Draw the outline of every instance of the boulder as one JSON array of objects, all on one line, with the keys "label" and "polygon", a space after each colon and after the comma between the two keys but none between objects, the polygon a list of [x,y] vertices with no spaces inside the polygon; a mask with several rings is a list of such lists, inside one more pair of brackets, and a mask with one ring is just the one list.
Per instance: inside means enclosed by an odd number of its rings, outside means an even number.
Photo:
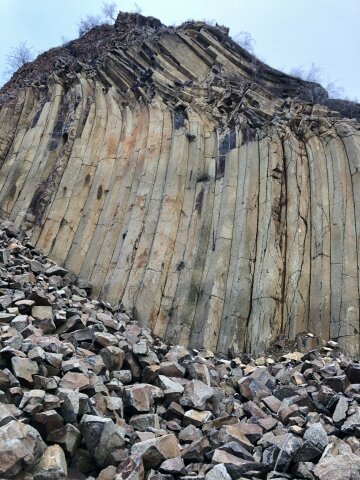
[{"label": "boulder", "polygon": [[0,476],[7,478],[14,478],[26,468],[31,467],[42,454],[46,447],[38,431],[32,427],[20,421],[12,420],[0,428]]}]

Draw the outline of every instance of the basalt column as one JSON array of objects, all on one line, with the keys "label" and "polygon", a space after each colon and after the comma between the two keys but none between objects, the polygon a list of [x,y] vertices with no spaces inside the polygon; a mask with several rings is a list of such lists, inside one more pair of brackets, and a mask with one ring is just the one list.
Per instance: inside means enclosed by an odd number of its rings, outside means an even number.
[{"label": "basalt column", "polygon": [[0,99],[0,212],[27,231],[36,247],[93,285],[93,295],[114,304],[122,304],[132,315],[158,335],[172,342],[226,352],[230,350],[264,352],[280,334],[293,339],[301,332],[310,332],[324,340],[335,339],[348,353],[359,354],[360,125],[355,119],[344,118],[324,105],[327,95],[319,85],[308,83],[275,70],[262,63],[232,41],[226,29],[191,21],[177,28],[164,26],[156,19],[121,13],[114,26],[98,26],[77,40],[47,52],[20,69],[2,89]]}]

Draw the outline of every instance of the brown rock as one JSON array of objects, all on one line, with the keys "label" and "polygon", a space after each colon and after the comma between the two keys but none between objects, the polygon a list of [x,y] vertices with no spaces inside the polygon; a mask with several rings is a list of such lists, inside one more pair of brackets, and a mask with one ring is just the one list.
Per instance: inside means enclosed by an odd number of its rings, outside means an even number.
[{"label": "brown rock", "polygon": [[117,338],[113,335],[107,332],[95,332],[94,335],[96,342],[103,347],[112,346],[116,345],[118,343]]},{"label": "brown rock", "polygon": [[107,467],[101,471],[96,480],[113,480],[115,479],[116,471],[117,470],[115,466],[109,466]]},{"label": "brown rock", "polygon": [[162,375],[169,377],[184,377],[185,373],[185,368],[176,362],[172,362],[168,361],[169,362],[161,362],[159,365],[159,374]]},{"label": "brown rock", "polygon": [[180,455],[180,449],[175,435],[169,434],[154,439],[146,440],[142,442],[136,443],[132,446],[131,452],[132,456],[137,455],[141,455],[145,469],[156,468],[165,460],[172,458],[179,457]]},{"label": "brown rock", "polygon": [[244,413],[249,417],[260,418],[267,418],[268,415],[252,401],[247,401],[243,406]]},{"label": "brown rock", "polygon": [[270,417],[258,419],[258,422],[257,422],[260,427],[266,431],[272,430],[277,424],[278,422],[278,420],[274,418],[269,416]]},{"label": "brown rock", "polygon": [[77,389],[80,391],[86,389],[89,385],[89,379],[88,375],[82,373],[68,372],[62,378],[59,384],[61,388],[74,390]]},{"label": "brown rock", "polygon": [[5,425],[11,421],[16,419],[15,418],[15,417],[19,417],[21,415],[21,411],[14,406],[16,405],[9,405],[0,403],[0,427]]},{"label": "brown rock", "polygon": [[13,357],[11,360],[12,368],[15,376],[19,379],[24,381],[30,385],[33,381],[33,375],[38,374],[38,367],[37,363],[33,361],[26,358],[18,357]]},{"label": "brown rock", "polygon": [[165,474],[180,475],[184,475],[186,472],[184,462],[182,458],[180,457],[176,457],[163,461],[159,467],[159,471]]},{"label": "brown rock", "polygon": [[224,450],[216,449],[212,458],[212,461],[217,463],[224,464],[231,464],[239,466],[245,465],[249,462],[248,461],[236,456],[229,453]]},{"label": "brown rock", "polygon": [[253,450],[253,445],[247,437],[242,431],[243,427],[241,423],[238,423],[234,425],[227,425],[222,427],[219,432],[219,440],[225,443],[234,441],[239,443],[239,444],[250,452]]},{"label": "brown rock", "polygon": [[112,315],[108,313],[98,312],[96,316],[97,316],[97,319],[101,321],[106,327],[111,329],[114,330],[118,330],[119,328],[119,321],[115,319]]},{"label": "brown rock", "polygon": [[281,403],[281,402],[279,399],[272,395],[265,397],[262,398],[262,402],[274,413],[277,413],[278,409],[279,410]]},{"label": "brown rock", "polygon": [[154,404],[154,400],[163,397],[164,393],[160,388],[147,384],[136,384],[132,386],[125,387],[124,391],[124,395],[125,405],[138,412],[149,412]]},{"label": "brown rock", "polygon": [[299,372],[294,372],[291,377],[291,382],[296,385],[302,385],[306,383],[306,380],[303,375]]},{"label": "brown rock", "polygon": [[255,379],[251,377],[242,377],[238,382],[239,389],[241,394],[245,399],[257,402],[264,397],[267,397],[271,395],[271,390]]},{"label": "brown rock", "polygon": [[[246,436],[252,444],[255,444],[261,437],[263,433],[263,432],[262,428],[258,425],[250,423],[240,423],[236,424],[236,429]],[[269,419],[269,417],[266,419],[260,419],[259,421],[263,420],[264,421]]]},{"label": "brown rock", "polygon": [[193,409],[186,411],[183,417],[183,425],[186,426],[190,424],[191,424],[197,427],[201,426],[213,418],[211,411],[200,411]]},{"label": "brown rock", "polygon": [[297,404],[291,404],[293,405],[281,407],[278,412],[279,417],[282,422],[282,423],[287,424],[290,418],[290,417],[295,416],[300,412],[299,407]]}]

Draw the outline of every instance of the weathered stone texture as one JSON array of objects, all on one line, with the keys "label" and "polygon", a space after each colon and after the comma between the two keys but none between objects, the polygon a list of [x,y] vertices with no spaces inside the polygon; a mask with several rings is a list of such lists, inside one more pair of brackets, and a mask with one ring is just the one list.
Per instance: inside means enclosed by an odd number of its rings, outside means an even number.
[{"label": "weathered stone texture", "polygon": [[[193,22],[171,29],[142,16],[120,16],[115,28],[107,26],[72,43],[71,49],[64,47],[44,54],[45,61],[20,74],[0,92],[0,203],[2,213],[30,232],[33,243],[60,264],[94,284],[94,293],[112,304],[121,303],[143,324],[149,325],[155,333],[174,342],[226,352],[229,348],[262,352],[280,333],[293,338],[300,332],[311,332],[325,340],[333,339],[352,354],[359,352],[359,332],[360,198],[359,194],[360,138],[359,124],[321,106],[303,102],[312,89],[304,82],[277,71],[255,60],[227,36],[226,29]],[[91,67],[84,69],[83,48],[94,49]],[[89,41],[95,36],[99,48]],[[41,81],[33,82],[36,71]]]}]

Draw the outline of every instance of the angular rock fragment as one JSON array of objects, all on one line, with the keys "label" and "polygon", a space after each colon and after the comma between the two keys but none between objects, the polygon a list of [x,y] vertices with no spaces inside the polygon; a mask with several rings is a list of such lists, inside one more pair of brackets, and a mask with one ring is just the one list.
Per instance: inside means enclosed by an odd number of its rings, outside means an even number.
[{"label": "angular rock fragment", "polygon": [[189,463],[194,462],[204,462],[205,456],[211,449],[209,441],[206,437],[202,437],[197,440],[195,440],[191,443],[185,447],[182,453],[182,456],[185,462]]},{"label": "angular rock fragment", "polygon": [[40,320],[53,319],[53,314],[52,307],[50,306],[33,306],[31,312],[32,317],[36,320]]},{"label": "angular rock fragment", "polygon": [[360,407],[356,405],[354,410],[356,411],[350,415],[349,415],[341,427],[341,431],[348,433],[353,433],[357,430],[356,429],[360,428]]},{"label": "angular rock fragment", "polygon": [[124,396],[125,404],[132,409],[139,413],[144,412],[149,412],[153,405],[155,400],[164,396],[163,392],[160,388],[147,384],[138,384],[130,387],[125,387],[124,392]]},{"label": "angular rock fragment", "polygon": [[143,461],[141,455],[132,455],[125,460],[117,467],[117,473],[114,480],[121,480],[125,479],[132,480],[144,480],[144,466]]},{"label": "angular rock fragment", "polygon": [[338,401],[332,417],[334,422],[336,423],[340,422],[346,418],[346,413],[348,409],[348,400],[344,397],[341,396]]},{"label": "angular rock fragment", "polygon": [[142,414],[140,415],[136,415],[132,416],[129,422],[129,423],[135,430],[143,432],[150,428],[156,429],[160,429],[160,419],[158,415],[154,414]]},{"label": "angular rock fragment", "polygon": [[47,439],[48,435],[55,430],[57,430],[63,427],[63,419],[59,413],[54,410],[46,410],[48,411],[36,413],[32,416],[31,423],[40,433],[44,439]]},{"label": "angular rock fragment", "polygon": [[47,441],[56,443],[60,445],[65,451],[67,453],[71,456],[73,455],[78,447],[81,438],[81,434],[79,430],[73,425],[68,423],[62,427],[56,430],[55,429],[49,432],[47,436]]},{"label": "angular rock fragment", "polygon": [[48,268],[45,272],[47,276],[51,276],[55,275],[58,276],[63,277],[69,272],[66,270],[56,265],[53,266]]},{"label": "angular rock fragment", "polygon": [[251,377],[244,377],[238,381],[239,390],[241,394],[245,399],[250,400],[257,402],[264,397],[271,396],[271,390],[255,379]]},{"label": "angular rock fragment", "polygon": [[222,427],[219,432],[219,436],[222,442],[226,443],[234,441],[239,443],[239,444],[250,452],[253,450],[253,445],[244,433],[242,432],[242,424],[238,423],[234,425],[227,425]]},{"label": "angular rock fragment", "polygon": [[176,475],[184,475],[186,472],[184,463],[183,459],[179,457],[174,457],[176,458],[171,458],[162,462],[159,468],[159,471],[165,474]]},{"label": "angular rock fragment", "polygon": [[67,464],[66,460],[65,455],[62,449],[59,445],[54,445],[46,448],[32,472],[34,480],[67,480]]},{"label": "angular rock fragment", "polygon": [[210,470],[210,471],[206,473],[205,478],[205,480],[231,480],[230,476],[227,472],[225,465],[221,463],[220,463],[216,465]]},{"label": "angular rock fragment", "polygon": [[315,467],[313,471],[317,479],[322,480],[352,480],[360,478],[360,457],[351,453],[346,454],[324,456]]},{"label": "angular rock fragment", "polygon": [[264,404],[274,413],[277,413],[281,405],[281,401],[279,399],[272,395],[266,397],[264,397],[261,399]]},{"label": "angular rock fragment", "polygon": [[63,388],[59,388],[57,391],[57,394],[61,402],[61,413],[65,421],[70,423],[75,422],[80,411],[80,394],[78,390],[67,389]]},{"label": "angular rock fragment", "polygon": [[179,363],[175,362],[161,362],[159,366],[159,374],[164,376],[171,377],[184,377],[185,373],[185,368],[180,365]]},{"label": "angular rock fragment", "polygon": [[344,371],[347,377],[351,383],[358,384],[360,383],[360,364],[350,362]]},{"label": "angular rock fragment", "polygon": [[13,357],[11,360],[12,368],[15,376],[19,379],[26,382],[27,384],[31,384],[33,381],[33,376],[38,373],[38,367],[37,363],[33,361],[26,358],[18,357]]},{"label": "angular rock fragment", "polygon": [[300,407],[296,404],[291,404],[293,405],[280,407],[278,414],[281,421],[286,425],[289,421],[290,417],[296,416],[300,411],[299,408]]},{"label": "angular rock fragment", "polygon": [[197,427],[198,427],[202,425],[209,421],[213,416],[211,412],[212,411],[200,411],[193,409],[186,411],[183,417],[183,425],[186,426],[191,424]]},{"label": "angular rock fragment", "polygon": [[102,358],[107,369],[112,370],[121,370],[125,359],[125,352],[121,349],[115,346],[108,346],[99,351]]},{"label": "angular rock fragment", "polygon": [[131,450],[131,455],[141,455],[145,469],[154,468],[158,467],[164,460],[179,457],[181,453],[179,447],[176,437],[172,434],[171,434],[160,437],[140,442],[134,444]]},{"label": "angular rock fragment", "polygon": [[221,464],[230,464],[240,466],[245,465],[249,462],[248,461],[241,458],[230,453],[225,450],[221,449],[216,449],[214,452],[212,459],[213,462],[217,462]]},{"label": "angular rock fragment", "polygon": [[124,447],[125,441],[125,434],[124,430],[114,424],[114,423],[111,419],[85,414],[80,423],[80,429],[87,447],[96,462],[100,467],[104,466],[107,457],[113,450]]},{"label": "angular rock fragment", "polygon": [[300,438],[290,433],[274,437],[271,441],[271,446],[265,449],[263,453],[263,463],[271,465],[274,469],[275,465],[278,471],[286,471],[294,457],[301,447],[303,443]]},{"label": "angular rock fragment", "polygon": [[232,441],[233,442],[226,443],[223,445],[219,446],[218,450],[223,450],[228,453],[237,457],[250,461],[254,461],[254,457],[249,452],[246,448],[242,447],[238,442]]},{"label": "angular rock fragment", "polygon": [[207,401],[213,398],[215,392],[213,388],[198,380],[191,380],[185,387],[184,392],[180,401],[180,404],[184,406],[192,407],[199,410],[205,410],[206,404]]},{"label": "angular rock fragment", "polygon": [[327,434],[321,423],[314,423],[307,429],[304,435],[304,439],[309,441],[314,445],[323,450],[325,449],[329,442]]},{"label": "angular rock fragment", "polygon": [[62,378],[59,384],[60,388],[73,390],[77,389],[81,391],[89,386],[89,379],[88,375],[81,373],[71,372],[67,372]]},{"label": "angular rock fragment", "polygon": [[194,425],[190,424],[185,428],[180,431],[178,436],[181,441],[185,443],[190,443],[201,438],[202,438],[202,434],[200,430],[195,427]]},{"label": "angular rock fragment", "polygon": [[13,420],[0,428],[0,475],[6,478],[14,478],[27,467],[33,465],[36,460],[41,456],[46,446],[37,430],[30,426],[20,421]]}]

